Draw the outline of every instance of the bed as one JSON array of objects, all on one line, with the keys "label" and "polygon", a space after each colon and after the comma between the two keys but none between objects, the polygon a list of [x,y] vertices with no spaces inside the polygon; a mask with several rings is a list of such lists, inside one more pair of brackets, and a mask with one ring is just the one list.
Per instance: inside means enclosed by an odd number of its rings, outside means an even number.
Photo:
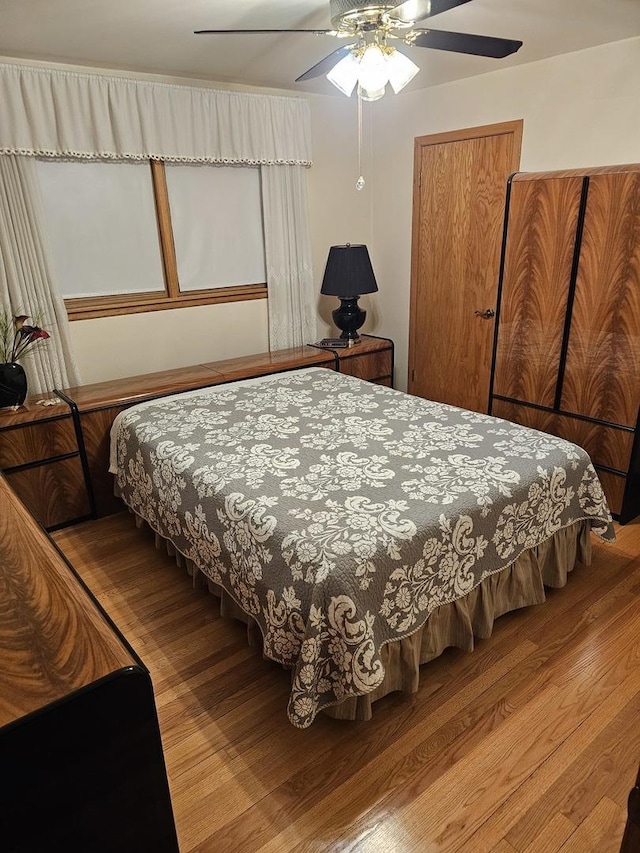
[{"label": "bed", "polygon": [[321,709],[343,718],[370,717],[371,702],[393,689],[417,690],[418,667],[450,645],[472,649],[474,636],[489,636],[496,615],[544,600],[544,585],[562,586],[576,561],[589,562],[591,531],[606,541],[615,538],[611,518],[598,478],[586,452],[567,441],[499,419],[418,398],[322,368],[309,368],[180,394],[134,406],[118,415],[111,432],[111,467],[119,496],[194,572],[201,573],[230,610],[260,631],[263,654],[293,671],[288,717],[296,727],[307,728]]}]

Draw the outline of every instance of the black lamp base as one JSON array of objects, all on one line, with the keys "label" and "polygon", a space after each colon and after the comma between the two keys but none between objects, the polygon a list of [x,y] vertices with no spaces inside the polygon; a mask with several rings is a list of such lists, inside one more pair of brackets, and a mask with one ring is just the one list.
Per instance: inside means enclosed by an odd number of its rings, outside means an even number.
[{"label": "black lamp base", "polygon": [[364,324],[366,317],[366,311],[358,306],[358,296],[352,297],[339,297],[342,304],[331,313],[335,324],[342,333],[339,338],[351,341],[357,341],[359,337],[357,330]]}]

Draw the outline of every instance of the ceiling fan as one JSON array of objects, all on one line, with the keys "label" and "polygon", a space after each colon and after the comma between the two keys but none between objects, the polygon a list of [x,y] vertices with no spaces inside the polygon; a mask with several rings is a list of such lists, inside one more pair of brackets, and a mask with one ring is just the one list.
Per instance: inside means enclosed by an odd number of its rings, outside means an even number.
[{"label": "ceiling fan", "polygon": [[503,58],[516,52],[522,45],[521,41],[487,36],[421,28],[414,25],[470,1],[467,0],[358,0],[330,0],[330,13],[333,29],[281,29],[197,30],[195,34],[241,34],[308,33],[353,39],[352,43],[341,46],[295,79],[298,83],[324,74],[339,89],[350,96],[358,83],[358,95],[365,100],[376,100],[383,96],[388,82],[397,94],[420,70],[413,62],[387,42],[398,41],[412,47],[421,47],[495,58]]}]

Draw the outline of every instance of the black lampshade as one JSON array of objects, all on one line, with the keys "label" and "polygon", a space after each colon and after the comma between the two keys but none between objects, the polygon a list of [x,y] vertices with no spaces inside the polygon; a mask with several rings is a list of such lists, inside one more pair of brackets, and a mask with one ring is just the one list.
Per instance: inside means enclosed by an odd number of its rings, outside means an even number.
[{"label": "black lampshade", "polygon": [[321,289],[322,295],[331,295],[341,297],[351,297],[369,293],[376,292],[378,288],[366,245],[347,245],[331,246],[329,253]]}]

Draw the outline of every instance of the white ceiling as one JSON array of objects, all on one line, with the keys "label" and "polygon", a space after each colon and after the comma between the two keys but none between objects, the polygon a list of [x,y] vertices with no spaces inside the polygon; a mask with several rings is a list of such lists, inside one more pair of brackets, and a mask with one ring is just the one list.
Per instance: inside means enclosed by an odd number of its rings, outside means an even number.
[{"label": "white ceiling", "polygon": [[[0,55],[190,77],[230,83],[331,94],[338,93],[323,77],[298,85],[294,79],[343,43],[331,37],[307,34],[194,36],[193,29],[330,27],[328,0],[0,0]],[[472,0],[462,6],[430,19],[433,28],[520,39],[525,43],[518,53],[502,61],[418,48],[403,49],[422,69],[409,88],[415,89],[640,35],[640,0]]]}]

